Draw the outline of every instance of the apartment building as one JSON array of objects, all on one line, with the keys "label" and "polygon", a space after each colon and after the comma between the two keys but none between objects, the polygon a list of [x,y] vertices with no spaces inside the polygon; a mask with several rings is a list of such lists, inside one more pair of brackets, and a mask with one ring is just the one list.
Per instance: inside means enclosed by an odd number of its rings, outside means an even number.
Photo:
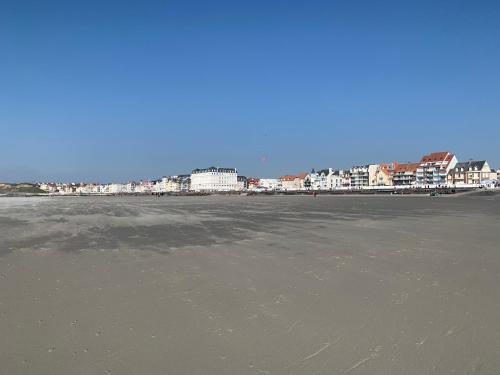
[{"label": "apartment building", "polygon": [[377,164],[371,164],[367,165],[356,166],[352,167],[350,171],[350,186],[356,189],[370,186],[374,186],[376,183],[376,173],[378,169],[379,165]]},{"label": "apartment building", "polygon": [[416,171],[416,184],[423,187],[430,186],[430,187],[437,186],[445,186],[448,182],[448,173],[454,168],[457,163],[457,159],[455,155],[447,151],[442,152],[436,152],[423,156]]},{"label": "apartment building", "polygon": [[400,163],[394,168],[393,181],[393,186],[412,186],[416,184],[416,172],[421,163]]}]

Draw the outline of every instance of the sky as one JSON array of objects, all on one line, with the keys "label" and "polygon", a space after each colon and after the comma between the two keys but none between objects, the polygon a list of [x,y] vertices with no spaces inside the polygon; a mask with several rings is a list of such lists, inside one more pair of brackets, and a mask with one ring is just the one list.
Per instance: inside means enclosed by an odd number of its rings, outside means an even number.
[{"label": "sky", "polygon": [[0,5],[0,181],[122,181],[157,178],[166,175],[190,173],[192,169],[212,166],[235,167],[245,176],[273,177],[321,168],[341,168],[384,161],[418,161],[424,153],[447,150],[456,154],[459,160],[487,159],[492,167],[500,167],[500,1],[380,1],[374,0],[318,1],[310,0],[194,1],[93,1],[37,1],[1,0]]}]

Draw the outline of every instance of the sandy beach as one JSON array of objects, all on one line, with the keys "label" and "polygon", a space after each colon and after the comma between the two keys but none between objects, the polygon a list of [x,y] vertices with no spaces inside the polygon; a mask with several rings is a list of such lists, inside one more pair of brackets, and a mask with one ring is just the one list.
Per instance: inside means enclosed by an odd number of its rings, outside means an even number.
[{"label": "sandy beach", "polygon": [[500,195],[493,196],[427,197],[242,196],[170,197],[102,197],[0,198],[0,374],[192,374],[499,374],[500,366]]}]

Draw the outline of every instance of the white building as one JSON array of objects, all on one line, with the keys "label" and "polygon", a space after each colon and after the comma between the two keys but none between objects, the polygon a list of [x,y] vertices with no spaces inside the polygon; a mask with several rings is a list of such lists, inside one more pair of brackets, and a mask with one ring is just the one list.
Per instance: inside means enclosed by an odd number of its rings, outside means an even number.
[{"label": "white building", "polygon": [[165,192],[179,192],[181,191],[180,187],[181,188],[178,176],[169,176],[165,181],[164,186]]},{"label": "white building", "polygon": [[329,190],[328,182],[328,178],[329,174],[333,174],[333,170],[330,168],[328,169],[321,170],[317,172],[313,169],[309,174],[307,174],[304,180],[304,187],[308,190]]},{"label": "white building", "polygon": [[338,175],[341,181],[341,187],[346,188],[350,188],[351,186],[351,175],[350,170],[341,170],[337,171],[336,170],[336,174],[338,172]]},{"label": "white building", "polygon": [[237,183],[238,185],[237,190],[240,191],[246,191],[248,188],[248,182],[246,177],[244,176],[237,176]]},{"label": "white building", "polygon": [[[305,189],[310,190],[320,190],[322,183],[320,173],[322,172],[316,172],[315,169],[312,169],[311,172],[306,175],[304,179],[304,185]],[[325,180],[324,175],[323,176],[323,180]]]},{"label": "white building", "polygon": [[362,188],[370,186],[374,186],[376,184],[376,180],[375,176],[378,169],[378,164],[368,164],[370,165],[355,166],[351,168],[350,173],[350,183],[352,188]]},{"label": "white building", "polygon": [[155,187],[154,190],[156,193],[165,192],[167,191],[167,186],[169,177],[165,176],[162,177],[162,178],[155,183]]},{"label": "white building", "polygon": [[180,175],[179,174],[178,179],[180,190],[182,192],[188,192],[190,189],[191,180],[190,175]]},{"label": "white building", "polygon": [[416,184],[423,187],[427,186],[431,187],[436,186],[443,186],[447,185],[448,173],[454,168],[457,163],[457,157],[454,155],[446,151],[444,152],[437,152],[422,156],[420,164],[416,171]]},{"label": "white building", "polygon": [[304,184],[307,190],[333,190],[342,187],[342,177],[339,171],[335,171],[331,168],[327,168],[329,169],[324,169],[317,172],[314,169],[306,176]]},{"label": "white building", "polygon": [[486,160],[479,161],[469,160],[470,161],[457,163],[450,171],[448,175],[448,183],[455,185],[461,185],[490,186],[495,185],[493,181],[497,178],[492,179],[492,170]]},{"label": "white building", "polygon": [[136,191],[137,191],[141,193],[150,193],[152,192],[154,187],[154,183],[150,181],[145,181],[141,180],[138,186],[136,186]]},{"label": "white building", "polygon": [[279,184],[276,189],[278,190],[291,191],[297,191],[301,189],[301,182],[299,177],[294,175],[286,175],[279,178]]},{"label": "white building", "polygon": [[127,192],[126,191],[126,185],[115,183],[109,185],[109,192],[114,194]]},{"label": "white building", "polygon": [[273,191],[277,189],[280,185],[280,181],[279,179],[269,178],[262,178],[264,179],[260,179],[260,184],[259,186],[264,189],[269,191]]},{"label": "white building", "polygon": [[197,192],[222,191],[234,191],[238,190],[237,171],[233,168],[225,168],[212,167],[205,169],[196,169],[192,171],[191,178],[191,190]]},{"label": "white building", "polygon": [[327,188],[330,190],[338,189],[342,187],[342,184],[343,180],[340,171],[333,171],[330,167],[330,172],[327,177]]},{"label": "white building", "polygon": [[125,192],[128,193],[134,193],[136,192],[136,188],[137,184],[133,181],[129,182],[125,185]]}]

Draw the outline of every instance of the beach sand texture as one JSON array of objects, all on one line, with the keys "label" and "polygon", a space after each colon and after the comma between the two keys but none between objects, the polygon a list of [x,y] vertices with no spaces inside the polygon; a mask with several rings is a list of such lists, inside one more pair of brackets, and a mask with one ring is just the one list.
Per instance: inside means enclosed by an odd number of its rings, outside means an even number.
[{"label": "beach sand texture", "polygon": [[429,197],[233,196],[179,197],[77,197],[0,199],[0,374],[123,374],[428,374],[500,374],[500,195],[493,196]]}]

